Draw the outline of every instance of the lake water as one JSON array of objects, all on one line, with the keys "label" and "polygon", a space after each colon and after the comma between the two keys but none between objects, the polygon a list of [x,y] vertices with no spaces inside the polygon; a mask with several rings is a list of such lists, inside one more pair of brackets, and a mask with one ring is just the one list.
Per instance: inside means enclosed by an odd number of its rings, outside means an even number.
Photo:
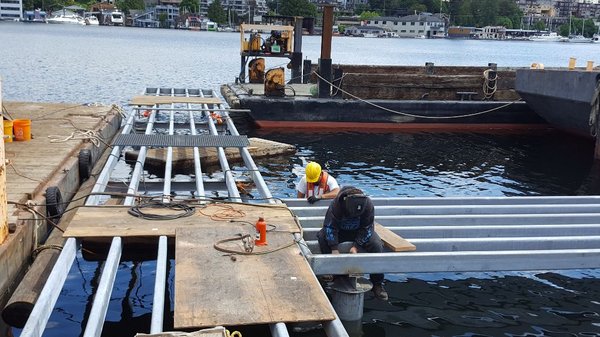
[{"label": "lake water", "polygon": [[[256,161],[275,197],[295,196],[294,186],[306,160],[316,160],[324,164],[342,185],[352,184],[361,187],[373,196],[481,196],[598,194],[596,170],[592,168],[593,143],[550,131],[523,134],[429,133],[302,133],[249,130],[249,135],[295,144],[299,151],[293,156]],[[235,33],[218,33],[114,27],[93,27],[4,23],[0,24],[0,75],[3,79],[4,100],[123,104],[147,87],[210,88],[217,90],[220,84],[233,81],[239,71],[239,35]],[[390,301],[384,304],[367,295],[362,329],[365,336],[600,336],[600,274],[597,269],[576,271],[512,273],[455,273],[386,275]],[[589,60],[600,63],[600,45],[498,41],[337,38],[333,40],[332,62],[346,64],[421,65],[428,61],[440,65],[486,65],[491,61],[501,66],[525,67],[534,62],[566,67],[569,57],[576,57],[582,66]],[[102,336],[131,336],[149,327],[154,277],[154,262],[121,264]],[[82,334],[101,266],[78,257],[52,315],[46,336],[77,336]],[[303,37],[304,56],[316,63],[320,50],[320,37]],[[174,273],[171,265],[168,294],[172,311]],[[283,59],[267,60],[267,68],[283,65]],[[298,334],[298,336],[323,335],[322,330]],[[243,335],[265,335],[264,329]]]}]

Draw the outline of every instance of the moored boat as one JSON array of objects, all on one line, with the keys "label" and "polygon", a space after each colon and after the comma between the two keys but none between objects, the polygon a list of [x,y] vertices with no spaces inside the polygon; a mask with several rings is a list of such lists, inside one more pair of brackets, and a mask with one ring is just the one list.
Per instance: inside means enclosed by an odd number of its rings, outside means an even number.
[{"label": "moored boat", "polygon": [[95,26],[99,25],[99,21],[96,16],[92,15],[88,15],[90,16],[86,16],[84,19],[86,25],[95,25]]},{"label": "moored boat", "polygon": [[516,75],[515,89],[533,110],[545,120],[555,127],[581,136],[590,137],[594,135],[592,122],[590,123],[593,112],[598,109],[598,84],[600,80],[600,72],[594,71],[570,70],[552,70],[518,69]]},{"label": "moored boat", "polygon": [[544,34],[536,35],[529,37],[530,42],[531,41],[538,42],[557,42],[561,41],[562,37],[560,36],[555,32],[552,32]]}]

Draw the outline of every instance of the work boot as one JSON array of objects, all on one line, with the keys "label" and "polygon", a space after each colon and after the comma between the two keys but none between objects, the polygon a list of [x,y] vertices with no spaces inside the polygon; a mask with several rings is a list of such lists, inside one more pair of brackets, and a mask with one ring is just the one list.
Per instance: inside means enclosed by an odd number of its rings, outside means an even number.
[{"label": "work boot", "polygon": [[381,299],[379,300],[387,301],[388,299],[388,294],[385,289],[384,290],[383,284],[374,284],[372,290],[376,298]]}]

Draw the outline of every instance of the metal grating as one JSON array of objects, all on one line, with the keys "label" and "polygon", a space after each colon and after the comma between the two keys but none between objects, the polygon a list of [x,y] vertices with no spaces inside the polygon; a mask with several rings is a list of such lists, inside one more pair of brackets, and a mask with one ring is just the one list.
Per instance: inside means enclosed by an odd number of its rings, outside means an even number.
[{"label": "metal grating", "polygon": [[219,135],[159,135],[137,134],[122,134],[114,141],[113,146],[143,146],[166,147],[245,147],[249,146],[249,142],[247,136]]}]

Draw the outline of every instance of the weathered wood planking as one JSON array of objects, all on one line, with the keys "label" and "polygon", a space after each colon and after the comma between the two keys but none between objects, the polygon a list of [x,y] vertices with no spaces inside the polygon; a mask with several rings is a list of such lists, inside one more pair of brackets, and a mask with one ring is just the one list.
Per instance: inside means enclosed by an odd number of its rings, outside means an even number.
[{"label": "weathered wood planking", "polygon": [[[210,204],[205,208],[198,206],[194,215],[176,220],[147,220],[127,214],[128,207],[116,206],[87,207],[79,208],[63,236],[68,237],[78,237],[83,238],[104,237],[157,236],[169,236],[174,237],[176,228],[181,227],[195,227],[207,225],[218,228],[230,226],[236,222],[224,221],[214,221],[202,213],[209,215],[227,210],[223,207],[231,207],[235,210],[243,212],[243,216],[232,220],[255,224],[259,217],[263,217],[267,223],[275,225],[278,230],[290,232],[300,232],[290,211],[284,206],[260,206],[248,204],[220,204]],[[144,212],[156,214],[165,214],[162,210],[144,209]],[[251,227],[247,223],[245,227]]]},{"label": "weathered wood planking", "polygon": [[[288,322],[329,321],[335,318],[333,311],[317,280],[289,232],[268,232],[267,237],[269,245],[265,247],[255,247],[255,253],[294,243],[289,247],[266,255],[236,256],[236,261],[226,254],[214,249],[213,243],[234,236],[248,229],[239,224],[217,229],[212,226],[200,226],[193,228],[178,228],[176,238],[175,300],[174,325],[175,329],[203,327],[222,325],[226,326]],[[232,244],[227,247],[237,246]]]},{"label": "weathered wood planking", "polygon": [[[2,136],[0,140],[0,245],[4,242],[8,235],[8,216],[6,185],[6,174],[5,153],[3,135],[4,137],[4,116],[0,110],[0,118],[2,121],[0,128],[0,135]],[[0,77],[0,107],[3,107],[2,100],[2,80]]]},{"label": "weathered wood planking", "polygon": [[384,244],[384,246],[395,252],[408,251],[416,251],[416,246],[409,242],[405,239],[386,228],[380,224],[376,223],[375,226],[375,230],[382,240]]},{"label": "weathered wood planking", "polygon": [[194,97],[172,96],[136,96],[131,99],[130,105],[148,105],[163,104],[178,103],[201,104],[220,104],[223,102],[217,97]]}]

